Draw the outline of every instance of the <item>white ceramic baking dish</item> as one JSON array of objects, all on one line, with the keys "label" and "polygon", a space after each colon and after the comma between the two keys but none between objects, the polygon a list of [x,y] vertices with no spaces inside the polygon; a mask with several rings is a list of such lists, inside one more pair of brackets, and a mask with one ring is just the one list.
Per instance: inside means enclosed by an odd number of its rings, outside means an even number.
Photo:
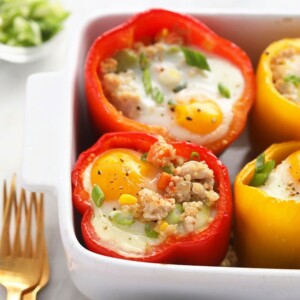
[{"label": "white ceramic baking dish", "polygon": [[[59,212],[60,229],[72,280],[79,290],[91,299],[174,299],[300,299],[300,270],[285,270],[213,267],[153,264],[128,261],[102,256],[89,251],[81,245],[78,215],[74,212],[72,204],[70,176],[73,164],[79,152],[88,147],[95,140],[86,111],[83,81],[83,66],[87,51],[93,40],[101,33],[126,19],[132,12],[126,14],[107,14],[99,13],[82,19],[73,30],[74,39],[70,44],[66,65],[62,72],[32,75],[28,81],[26,112],[26,124],[22,180],[27,189],[51,193],[57,197]],[[235,42],[246,50],[255,64],[261,52],[271,41],[286,37],[294,37],[299,34],[300,22],[300,15],[277,15],[228,13],[198,12],[194,10],[192,14],[221,35]],[[246,134],[228,149],[222,157],[229,169],[232,180],[247,158],[250,149]]]}]

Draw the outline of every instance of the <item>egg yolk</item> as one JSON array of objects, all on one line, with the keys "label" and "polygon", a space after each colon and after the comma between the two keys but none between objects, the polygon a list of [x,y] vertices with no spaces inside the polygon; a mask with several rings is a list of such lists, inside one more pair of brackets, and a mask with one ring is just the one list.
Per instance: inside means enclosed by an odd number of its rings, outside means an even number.
[{"label": "egg yolk", "polygon": [[121,194],[130,194],[135,196],[140,191],[142,187],[145,187],[155,179],[159,171],[158,169],[154,167],[151,163],[140,160],[141,153],[135,151],[124,149],[112,149],[99,156],[94,163],[91,170],[91,181],[92,185],[96,184],[101,188],[105,195],[105,200],[117,200]]},{"label": "egg yolk", "polygon": [[295,182],[296,182],[300,183],[300,150],[299,150],[290,155],[287,159],[290,165],[290,173]]},{"label": "egg yolk", "polygon": [[198,134],[207,134],[217,129],[222,122],[223,118],[222,112],[219,106],[214,102],[209,100],[201,101],[194,100],[190,100],[189,104],[180,104],[176,105],[175,114],[176,118],[176,122],[183,127],[191,132]]}]

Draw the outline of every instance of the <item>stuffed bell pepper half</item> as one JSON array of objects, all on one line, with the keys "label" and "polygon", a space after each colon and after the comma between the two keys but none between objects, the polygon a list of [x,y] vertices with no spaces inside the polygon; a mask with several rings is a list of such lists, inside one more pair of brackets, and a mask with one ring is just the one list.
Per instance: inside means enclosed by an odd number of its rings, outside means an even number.
[{"label": "stuffed bell pepper half", "polygon": [[100,132],[115,131],[131,131],[146,132],[163,136],[167,141],[176,140],[188,141],[205,146],[217,154],[221,152],[236,139],[245,126],[248,114],[254,99],[254,77],[251,63],[245,52],[231,42],[220,37],[195,18],[166,10],[154,9],[136,15],[123,24],[99,36],[92,45],[88,53],[85,66],[85,85],[89,111],[94,124]]},{"label": "stuffed bell pepper half", "polygon": [[260,150],[264,149],[274,143],[293,140],[300,140],[300,46],[300,39],[285,39],[272,43],[264,52],[261,56],[258,67],[256,79],[257,79],[257,96],[253,108],[251,116],[251,137],[254,145]]},{"label": "stuffed bell pepper half", "polygon": [[223,259],[228,249],[231,225],[232,204],[230,183],[226,167],[207,148],[186,142],[166,142],[162,137],[144,133],[124,132],[105,134],[89,149],[80,155],[72,174],[73,202],[78,211],[83,215],[81,226],[83,238],[87,248],[94,252],[111,257],[147,262],[187,264],[192,265],[218,265]]},{"label": "stuffed bell pepper half", "polygon": [[279,144],[275,144],[270,147],[253,161],[246,165],[236,178],[234,190],[235,224],[235,238],[237,255],[241,266],[252,267],[275,268],[300,268],[300,156],[300,141],[295,142],[287,142]]}]

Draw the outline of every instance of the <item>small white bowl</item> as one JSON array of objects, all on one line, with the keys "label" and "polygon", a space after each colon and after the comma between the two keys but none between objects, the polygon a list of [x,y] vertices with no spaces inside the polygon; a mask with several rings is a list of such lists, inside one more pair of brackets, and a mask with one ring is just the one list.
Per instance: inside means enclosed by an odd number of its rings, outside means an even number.
[{"label": "small white bowl", "polygon": [[65,29],[63,29],[59,32],[49,40],[37,46],[27,47],[11,46],[4,44],[0,43],[0,60],[8,61],[14,63],[25,63],[41,59],[53,51],[61,41],[63,37]]}]

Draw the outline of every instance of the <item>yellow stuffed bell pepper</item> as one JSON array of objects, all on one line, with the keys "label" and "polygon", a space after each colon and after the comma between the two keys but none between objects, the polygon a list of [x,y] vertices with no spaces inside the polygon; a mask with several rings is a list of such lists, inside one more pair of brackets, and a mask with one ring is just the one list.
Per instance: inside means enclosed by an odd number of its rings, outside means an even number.
[{"label": "yellow stuffed bell pepper", "polygon": [[258,66],[256,77],[257,89],[257,96],[250,118],[250,129],[251,139],[258,150],[264,149],[273,143],[294,140],[300,140],[300,74],[299,70],[300,56],[300,39],[284,39],[273,43],[267,48],[261,56]]},{"label": "yellow stuffed bell pepper", "polygon": [[[290,192],[289,197],[281,199],[261,189],[261,187],[249,186],[254,183],[255,175],[259,173],[257,163],[257,159],[247,164],[237,176],[234,184],[235,244],[236,251],[240,265],[246,267],[285,268],[300,268],[300,201],[295,200],[295,196],[299,199],[300,183],[300,142],[285,142],[287,143],[274,144],[264,152],[265,166],[274,162],[277,168],[272,171],[273,172],[285,164],[286,160],[289,164],[285,175],[283,171],[279,172],[281,179],[288,180],[287,187],[282,186]],[[280,186],[279,182],[274,181],[274,175],[269,175],[269,182],[272,179],[276,186]],[[262,185],[267,187],[267,181]],[[278,193],[274,189],[273,194]]]}]

